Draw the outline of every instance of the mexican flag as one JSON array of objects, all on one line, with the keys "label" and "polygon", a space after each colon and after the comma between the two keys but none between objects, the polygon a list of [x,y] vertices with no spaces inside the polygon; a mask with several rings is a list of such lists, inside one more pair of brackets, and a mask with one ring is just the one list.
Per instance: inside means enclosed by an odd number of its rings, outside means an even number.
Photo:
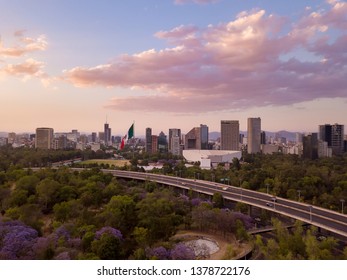
[{"label": "mexican flag", "polygon": [[121,144],[120,149],[123,149],[125,145],[126,142],[130,139],[134,137],[134,122],[129,129],[127,134],[122,138],[122,140]]}]

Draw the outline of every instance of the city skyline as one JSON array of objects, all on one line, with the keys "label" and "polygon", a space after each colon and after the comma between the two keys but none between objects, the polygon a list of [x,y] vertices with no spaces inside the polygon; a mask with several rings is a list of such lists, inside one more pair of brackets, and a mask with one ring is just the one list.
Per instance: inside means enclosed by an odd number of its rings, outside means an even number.
[{"label": "city skyline", "polygon": [[146,127],[151,127],[155,134],[173,127],[179,128],[185,133],[202,123],[206,124],[211,132],[220,130],[220,120],[240,120],[240,131],[246,131],[248,117],[259,117],[262,121],[262,130],[271,131],[315,132],[322,123],[347,125],[345,110],[347,102],[346,58],[347,32],[347,2],[334,0],[300,1],[293,3],[280,3],[274,0],[259,4],[259,1],[216,0],[116,1],[106,1],[101,4],[94,1],[84,1],[83,5],[69,1],[33,1],[29,3],[17,0],[10,1],[0,0],[0,116],[1,122],[0,131],[21,133],[34,131],[39,127],[52,127],[56,131],[68,131],[74,129],[88,133],[102,131],[106,115],[113,135],[124,135],[134,120],[136,135],[144,135]]}]

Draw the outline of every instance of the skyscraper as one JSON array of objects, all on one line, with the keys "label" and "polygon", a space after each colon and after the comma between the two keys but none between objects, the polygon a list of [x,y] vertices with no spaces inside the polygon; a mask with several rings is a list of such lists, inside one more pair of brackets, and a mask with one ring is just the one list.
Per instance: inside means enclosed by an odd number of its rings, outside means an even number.
[{"label": "skyscraper", "polygon": [[318,157],[318,134],[316,133],[312,133],[303,137],[303,157],[307,159],[317,159]]},{"label": "skyscraper", "polygon": [[180,155],[181,153],[180,149],[181,139],[181,129],[173,128],[171,129],[169,129],[169,146],[168,148],[170,153],[171,153],[174,155]]},{"label": "skyscraper", "polygon": [[105,145],[109,145],[111,141],[111,128],[110,128],[108,123],[106,122],[104,125],[104,140],[103,138]]},{"label": "skyscraper", "polygon": [[319,138],[320,140],[328,143],[328,147],[332,148],[332,151],[333,155],[339,155],[343,153],[344,149],[344,142],[343,144],[344,138],[344,125],[334,124],[335,125],[326,124],[324,125],[320,125],[319,128]]},{"label": "skyscraper", "polygon": [[152,147],[151,153],[157,153],[158,151],[158,136],[156,135],[151,135],[151,149]]},{"label": "skyscraper", "polygon": [[248,122],[247,131],[248,135],[247,136],[247,152],[251,154],[258,153],[262,150],[260,149],[261,145],[261,120],[258,116],[258,118],[248,118]]},{"label": "skyscraper", "polygon": [[53,144],[53,137],[54,132],[53,128],[37,128],[36,131],[35,143],[35,147],[39,149],[51,149]]},{"label": "skyscraper", "polygon": [[208,149],[209,135],[209,130],[207,125],[200,124],[200,134],[201,148],[202,150],[206,150]]},{"label": "skyscraper", "polygon": [[201,148],[201,138],[200,140],[201,135],[200,131],[200,127],[194,127],[186,134],[184,139],[185,141],[184,145],[185,143],[184,149],[189,150],[187,149],[200,150]]},{"label": "skyscraper", "polygon": [[221,150],[239,150],[239,141],[240,137],[239,128],[239,121],[237,120],[222,120],[221,123]]},{"label": "skyscraper", "polygon": [[[167,137],[163,131],[161,131],[158,136],[158,149],[160,153],[166,153],[168,152],[168,148]],[[152,142],[153,144],[153,141]]]},{"label": "skyscraper", "polygon": [[152,129],[150,128],[146,128],[145,143],[145,151],[148,153],[152,153]]},{"label": "skyscraper", "polygon": [[185,143],[185,149],[191,149],[204,150],[208,149],[208,143],[209,139],[208,134],[208,126],[206,125],[201,124],[200,127],[195,127],[188,132],[185,136],[185,140],[184,145]]}]

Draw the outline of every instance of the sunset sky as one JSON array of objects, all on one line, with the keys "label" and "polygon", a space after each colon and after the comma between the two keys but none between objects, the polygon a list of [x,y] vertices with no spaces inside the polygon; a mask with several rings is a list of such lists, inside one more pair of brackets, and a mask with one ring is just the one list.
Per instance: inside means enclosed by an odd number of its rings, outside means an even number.
[{"label": "sunset sky", "polygon": [[106,116],[114,135],[123,135],[135,120],[135,135],[145,135],[145,127],[152,127],[153,133],[158,134],[162,129],[166,134],[169,128],[181,128],[183,133],[200,124],[208,125],[210,131],[220,131],[220,120],[240,120],[240,130],[247,130],[247,117],[261,117],[263,130],[276,131],[283,129],[291,131],[316,132],[319,124],[336,123],[347,125],[347,2],[332,0],[290,1],[268,0],[128,0],[124,1],[100,0],[69,1],[65,0],[0,0],[0,131],[33,132],[36,127],[53,127],[56,133],[77,129],[84,132],[102,131]]}]

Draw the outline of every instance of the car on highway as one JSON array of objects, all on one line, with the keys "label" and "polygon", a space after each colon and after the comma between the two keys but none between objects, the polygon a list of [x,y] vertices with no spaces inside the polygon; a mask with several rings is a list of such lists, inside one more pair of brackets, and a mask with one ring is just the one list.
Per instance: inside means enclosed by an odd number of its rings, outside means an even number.
[{"label": "car on highway", "polygon": [[274,207],[274,204],[269,202],[268,203],[267,201],[266,206],[270,207]]},{"label": "car on highway", "polygon": [[226,190],[225,191],[229,189],[229,187],[223,187],[222,190]]},{"label": "car on highway", "polygon": [[271,196],[271,201],[276,202],[277,202],[277,199],[274,195],[272,198]]}]

